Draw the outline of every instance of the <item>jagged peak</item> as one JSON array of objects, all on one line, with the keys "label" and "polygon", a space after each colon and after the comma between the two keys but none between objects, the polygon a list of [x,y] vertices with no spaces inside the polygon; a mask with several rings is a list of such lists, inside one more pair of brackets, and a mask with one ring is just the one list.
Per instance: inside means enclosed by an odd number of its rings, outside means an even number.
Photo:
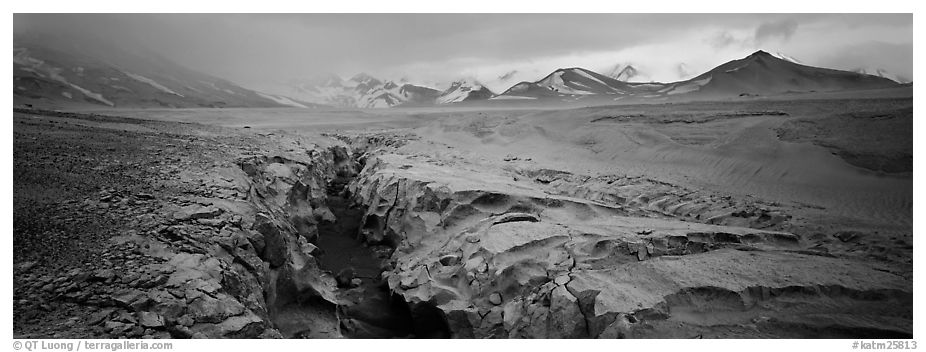
[{"label": "jagged peak", "polygon": [[364,72],[361,72],[351,77],[350,81],[351,80],[357,82],[366,82],[374,80],[379,81],[379,80],[372,76]]},{"label": "jagged peak", "polygon": [[640,71],[630,63],[624,65],[618,64],[613,67],[615,68],[611,70],[610,77],[618,80],[625,81],[629,80],[638,75]]},{"label": "jagged peak", "polygon": [[595,73],[595,72],[584,68],[578,67],[571,67],[567,68],[560,68],[554,71],[554,73],[559,72],[579,71],[582,71],[588,73]]},{"label": "jagged peak", "polygon": [[[588,76],[596,75],[601,76],[598,73],[590,70],[579,67],[570,67],[568,68],[560,68],[543,77],[543,78],[533,83],[536,84],[545,84],[542,82],[547,82],[555,76],[560,75],[568,72],[573,73],[580,72],[576,74],[585,75],[590,75]],[[518,85],[526,82],[522,82],[515,85]]]},{"label": "jagged peak", "polygon": [[450,87],[459,86],[465,86],[480,87],[484,87],[484,85],[480,81],[473,77],[464,77],[456,80],[451,83]]}]

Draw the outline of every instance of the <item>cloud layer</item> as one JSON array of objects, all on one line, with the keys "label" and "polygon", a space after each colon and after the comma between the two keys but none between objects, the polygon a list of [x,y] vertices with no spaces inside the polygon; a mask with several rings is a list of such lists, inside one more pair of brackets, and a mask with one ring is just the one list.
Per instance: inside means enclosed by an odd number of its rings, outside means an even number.
[{"label": "cloud layer", "polygon": [[792,18],[780,21],[763,23],[756,28],[754,37],[756,43],[760,44],[771,39],[777,39],[783,41],[788,41],[795,33],[798,27],[798,22]]},{"label": "cloud layer", "polygon": [[[847,69],[860,67],[881,68],[912,77],[912,14],[482,14],[143,14],[139,15],[113,14],[17,15],[13,16],[16,33],[35,32],[66,33],[150,49],[189,67],[245,84],[259,86],[330,73],[347,76],[361,71],[389,78],[405,77],[413,81],[439,83],[466,75],[489,81],[517,69],[512,79],[536,79],[557,67],[578,66],[601,71],[615,65],[631,63],[653,80],[673,81],[761,49],[789,54],[808,64]],[[860,54],[859,51],[877,48],[875,53]]]}]

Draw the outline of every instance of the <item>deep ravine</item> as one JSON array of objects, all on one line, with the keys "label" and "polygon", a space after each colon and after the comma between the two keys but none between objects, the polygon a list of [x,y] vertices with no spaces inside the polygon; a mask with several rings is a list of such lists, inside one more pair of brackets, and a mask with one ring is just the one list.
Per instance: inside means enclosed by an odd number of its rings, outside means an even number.
[{"label": "deep ravine", "polygon": [[329,183],[328,188],[327,206],[335,216],[336,220],[332,222],[324,221],[318,224],[319,237],[317,245],[324,252],[319,258],[319,266],[335,275],[339,283],[338,299],[340,304],[338,310],[342,335],[351,338],[397,338],[414,337],[414,326],[411,314],[405,302],[399,296],[394,296],[386,284],[379,276],[384,262],[388,260],[392,251],[390,247],[382,245],[371,246],[364,243],[358,236],[362,218],[364,213],[362,208],[353,204],[344,186],[352,180],[350,176],[340,175]]}]

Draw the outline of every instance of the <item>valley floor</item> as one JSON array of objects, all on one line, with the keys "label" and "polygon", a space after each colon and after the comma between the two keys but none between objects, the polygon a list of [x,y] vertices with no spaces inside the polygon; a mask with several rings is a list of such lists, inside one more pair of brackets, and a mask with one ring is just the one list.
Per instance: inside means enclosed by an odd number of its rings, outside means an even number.
[{"label": "valley floor", "polygon": [[14,335],[19,338],[134,337],[359,337],[675,337],[735,338],[746,337],[912,337],[912,99],[845,99],[644,105],[553,110],[503,110],[453,109],[314,114],[304,111],[238,110],[227,116],[218,110],[165,112],[123,111],[104,114],[17,110],[14,114]]}]

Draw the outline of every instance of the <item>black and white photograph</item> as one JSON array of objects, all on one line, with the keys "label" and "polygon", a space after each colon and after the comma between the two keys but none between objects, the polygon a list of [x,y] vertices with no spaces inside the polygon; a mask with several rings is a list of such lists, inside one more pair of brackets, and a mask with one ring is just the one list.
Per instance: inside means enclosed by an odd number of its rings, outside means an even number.
[{"label": "black and white photograph", "polygon": [[[300,350],[346,346],[336,342],[320,345],[295,339],[532,339],[673,340],[676,348],[707,343],[693,340],[829,340],[825,350],[914,349],[914,12],[841,13],[834,3],[828,13],[618,13],[614,11],[514,13],[480,7],[468,12],[354,12],[367,10],[220,13],[12,11],[12,91],[10,179],[10,342],[17,351],[192,349],[183,339],[284,339],[270,346],[243,341],[248,348]],[[629,344],[558,346],[557,350],[620,350]]]}]

